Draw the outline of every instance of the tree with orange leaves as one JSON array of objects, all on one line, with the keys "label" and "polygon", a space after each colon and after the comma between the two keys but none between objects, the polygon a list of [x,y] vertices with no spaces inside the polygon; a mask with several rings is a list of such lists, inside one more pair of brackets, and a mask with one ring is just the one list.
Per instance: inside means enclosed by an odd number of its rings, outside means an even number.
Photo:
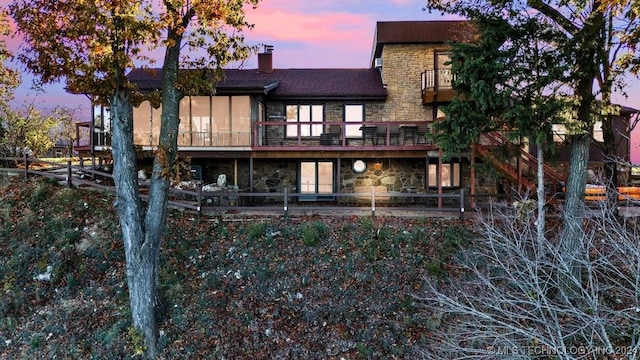
[{"label": "tree with orange leaves", "polygon": [[13,91],[18,85],[20,81],[17,71],[6,66],[5,62],[11,59],[13,55],[7,48],[5,39],[10,35],[11,31],[9,24],[9,18],[6,9],[0,9],[0,111],[3,112],[7,109],[8,103],[13,97]]},{"label": "tree with orange leaves", "polygon": [[[9,7],[26,44],[25,51],[18,56],[26,66],[43,83],[65,80],[68,89],[91,96],[93,101],[109,105],[113,123],[112,151],[114,164],[113,173],[117,194],[115,206],[119,215],[126,256],[127,276],[133,325],[144,337],[144,358],[156,358],[157,333],[156,310],[158,298],[159,257],[168,201],[168,191],[173,164],[177,161],[178,112],[180,99],[189,91],[211,91],[212,77],[202,76],[202,72],[218,74],[220,69],[228,63],[246,58],[251,49],[243,44],[242,30],[252,26],[245,21],[245,5],[256,7],[259,0],[166,0],[162,1],[102,0],[91,1],[77,0],[56,1],[44,0],[14,0]],[[134,68],[148,65],[152,61],[145,53],[160,48],[164,49],[161,98],[162,109],[160,134],[149,191],[149,200],[145,209],[140,199],[137,180],[136,161],[133,139],[133,105],[142,100],[142,96],[127,78],[126,73]],[[182,67],[201,70],[198,75],[178,71]],[[192,50],[187,54],[182,53],[183,47]]]}]

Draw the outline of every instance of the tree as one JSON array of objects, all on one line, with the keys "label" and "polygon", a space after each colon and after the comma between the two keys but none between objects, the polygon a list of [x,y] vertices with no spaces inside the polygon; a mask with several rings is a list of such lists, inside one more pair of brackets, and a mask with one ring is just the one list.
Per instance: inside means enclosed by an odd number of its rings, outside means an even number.
[{"label": "tree", "polygon": [[446,154],[464,151],[472,144],[480,142],[481,134],[496,131],[504,131],[506,136],[519,143],[523,137],[535,144],[538,151],[538,178],[537,194],[538,198],[539,236],[544,236],[544,207],[546,203],[543,163],[543,150],[550,141],[552,124],[557,123],[566,104],[557,94],[562,82],[558,81],[567,68],[567,64],[555,48],[548,45],[558,36],[553,29],[529,14],[505,9],[499,10],[511,12],[505,20],[497,13],[485,12],[474,16],[473,27],[477,35],[475,41],[452,44],[452,70],[456,75],[453,87],[466,97],[456,97],[444,110],[447,115],[444,120],[435,124],[436,140]]},{"label": "tree", "polygon": [[6,9],[0,6],[0,113],[7,109],[9,101],[13,98],[13,92],[20,82],[20,78],[17,71],[6,66],[5,62],[11,59],[14,55],[6,48],[6,38],[12,34],[9,24],[9,17]]},{"label": "tree", "polygon": [[0,137],[0,151],[6,156],[10,156],[17,157],[25,155],[40,156],[49,150],[55,143],[53,131],[59,123],[59,119],[54,115],[45,115],[31,103],[22,110],[15,110],[8,108],[4,112],[4,116],[0,125],[4,129]]},{"label": "tree", "polygon": [[75,125],[79,120],[75,114],[76,109],[72,109],[64,107],[58,107],[54,109],[53,114],[57,120],[57,125],[52,131],[52,137],[56,143],[61,143],[67,146],[67,155],[71,158],[73,143],[76,139],[76,130]]},{"label": "tree", "polygon": [[4,142],[4,140],[7,137],[6,130],[3,124],[5,124],[9,115],[7,111],[9,108],[9,103],[13,96],[15,88],[19,85],[20,81],[18,73],[14,70],[7,67],[5,62],[12,58],[13,54],[6,48],[6,39],[11,33],[9,25],[9,17],[6,9],[2,7],[0,10],[0,141]]},{"label": "tree", "polygon": [[[637,224],[620,224],[607,207],[602,207],[599,215],[586,220],[586,235],[570,259],[564,253],[560,231],[553,232],[541,243],[537,242],[536,231],[530,218],[514,222],[512,216],[494,209],[490,217],[480,219],[473,244],[464,250],[453,260],[457,278],[453,281],[432,276],[426,277],[426,285],[416,298],[425,308],[425,322],[434,324],[428,347],[423,351],[426,359],[636,359],[640,356],[640,334],[638,330],[640,259]],[[576,264],[584,270],[577,275],[573,270]],[[566,280],[574,286],[565,287]]]},{"label": "tree", "polygon": [[[242,30],[250,26],[244,19],[244,4],[256,6],[258,0],[195,1],[191,0],[139,1],[94,1],[73,0],[62,2],[51,2],[47,0],[16,0],[10,5],[11,13],[27,43],[27,51],[19,56],[27,67],[44,83],[63,79],[71,91],[90,95],[97,101],[109,104],[113,121],[112,151],[114,164],[113,176],[117,191],[116,208],[118,212],[125,246],[128,284],[133,326],[145,336],[146,358],[156,357],[157,328],[156,307],[158,303],[159,257],[165,222],[171,173],[177,157],[178,111],[179,100],[187,93],[210,91],[221,68],[230,62],[247,57],[250,49],[243,44]],[[143,50],[164,47],[161,100],[162,106],[160,135],[151,178],[148,205],[144,208],[139,196],[133,135],[133,105],[143,99],[126,77],[127,71],[150,61]],[[193,71],[179,71],[181,52],[186,44],[190,51],[183,59],[183,65]]]},{"label": "tree", "polygon": [[513,13],[521,13],[530,14],[538,22],[554,30],[554,41],[547,44],[555,49],[559,60],[564,59],[568,65],[567,71],[560,74],[557,80],[561,82],[566,90],[566,95],[570,95],[574,104],[570,114],[574,114],[572,130],[568,137],[571,147],[571,153],[566,191],[566,198],[564,216],[563,238],[568,254],[575,249],[583,237],[582,222],[584,215],[584,197],[586,182],[586,174],[594,116],[593,111],[595,101],[599,96],[604,105],[610,105],[610,98],[593,85],[597,78],[610,79],[620,76],[619,72],[610,72],[605,74],[604,62],[621,55],[614,52],[608,46],[615,37],[611,36],[613,30],[615,14],[610,8],[602,7],[600,0],[586,1],[556,1],[532,0],[526,3],[510,1],[493,2],[457,0],[427,0],[427,7],[449,13],[457,14],[473,19],[482,18],[484,13],[494,14],[505,20]]}]

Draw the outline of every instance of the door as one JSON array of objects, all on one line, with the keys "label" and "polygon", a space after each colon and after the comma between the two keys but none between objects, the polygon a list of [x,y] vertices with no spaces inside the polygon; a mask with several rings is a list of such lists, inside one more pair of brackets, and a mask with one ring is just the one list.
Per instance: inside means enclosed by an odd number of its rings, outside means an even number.
[{"label": "door", "polygon": [[334,165],[332,161],[304,161],[300,163],[299,189],[300,195],[299,200],[304,201],[329,200],[333,200],[335,196],[331,196],[334,190]]}]

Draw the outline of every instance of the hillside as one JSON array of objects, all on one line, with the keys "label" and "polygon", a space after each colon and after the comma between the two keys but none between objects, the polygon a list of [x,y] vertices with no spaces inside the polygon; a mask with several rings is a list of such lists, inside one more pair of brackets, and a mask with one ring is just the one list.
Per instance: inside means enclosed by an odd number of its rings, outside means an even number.
[{"label": "hillside", "polygon": [[[369,359],[416,358],[429,341],[431,320],[423,316],[412,296],[422,285],[422,277],[426,270],[447,277],[449,269],[446,263],[459,244],[470,236],[466,225],[457,220],[354,217],[302,217],[240,218],[225,220],[215,217],[198,218],[189,212],[170,212],[161,257],[162,318],[160,325],[160,359]],[[0,191],[0,282],[3,294],[0,300],[0,359],[54,358],[59,359],[97,359],[132,358],[141,342],[130,326],[123,248],[113,205],[114,197],[105,193],[67,189],[49,181],[36,179],[29,182],[5,182]]]}]

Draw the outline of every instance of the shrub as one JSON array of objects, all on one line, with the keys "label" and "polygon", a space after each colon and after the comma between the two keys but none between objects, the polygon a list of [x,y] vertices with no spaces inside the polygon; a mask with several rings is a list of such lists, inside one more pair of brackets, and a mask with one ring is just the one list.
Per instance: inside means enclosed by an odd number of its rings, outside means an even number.
[{"label": "shrub", "polygon": [[460,224],[458,225],[452,225],[439,230],[438,238],[442,239],[441,241],[435,244],[434,254],[430,261],[426,262],[425,267],[429,275],[444,276],[448,274],[448,272],[446,264],[452,261],[454,256],[466,245],[471,243],[470,239],[472,235],[469,229]]},{"label": "shrub", "polygon": [[306,223],[302,225],[302,235],[303,243],[308,246],[315,246],[319,243],[320,237],[320,236],[317,229],[312,225],[306,224]]},{"label": "shrub", "polygon": [[265,233],[267,229],[267,223],[261,222],[254,222],[249,225],[248,230],[249,238],[255,240],[260,238],[265,235]]},{"label": "shrub", "polygon": [[[462,251],[456,266],[465,273],[454,281],[445,282],[433,275],[426,278],[426,290],[417,297],[426,310],[423,315],[427,318],[443,317],[441,324],[432,334],[432,343],[438,345],[424,349],[425,358],[513,358],[528,359],[543,355],[561,359],[592,358],[639,358],[640,344],[638,295],[640,291],[640,253],[638,228],[619,224],[609,209],[603,209],[598,215],[585,219],[585,237],[579,247],[572,252],[562,251],[564,245],[558,229],[552,229],[539,238],[534,224],[514,222],[511,217],[496,211],[487,218],[482,218],[474,243]],[[457,248],[465,232],[453,229],[444,238],[441,256]]]}]

